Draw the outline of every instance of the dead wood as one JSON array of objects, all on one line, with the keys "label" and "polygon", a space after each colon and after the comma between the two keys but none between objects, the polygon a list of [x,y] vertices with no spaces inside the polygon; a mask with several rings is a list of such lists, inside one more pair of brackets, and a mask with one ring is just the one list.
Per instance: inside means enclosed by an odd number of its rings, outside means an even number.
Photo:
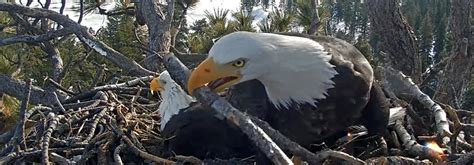
[{"label": "dead wood", "polygon": [[366,163],[369,164],[424,164],[428,165],[433,164],[427,160],[422,161],[411,158],[399,156],[388,156],[386,157],[381,157],[373,158],[366,160]]},{"label": "dead wood", "polygon": [[107,121],[108,119],[108,124],[110,124],[115,134],[119,137],[128,145],[130,150],[135,154],[146,159],[152,160],[153,161],[157,163],[164,164],[175,164],[175,162],[158,157],[150,154],[141,150],[133,144],[132,140],[126,136],[120,128],[118,128],[116,121],[108,116]]},{"label": "dead wood", "polygon": [[114,151],[114,157],[115,163],[119,165],[123,165],[123,162],[120,156],[120,154],[121,150],[125,148],[126,147],[124,142],[122,141],[121,141],[119,146],[116,147]]},{"label": "dead wood", "polygon": [[49,113],[47,117],[49,121],[48,120],[48,125],[42,141],[42,151],[43,149],[42,156],[42,163],[48,165],[50,164],[49,159],[49,153],[50,139],[54,130],[55,130],[58,125],[59,120],[60,116],[57,116],[53,113]]},{"label": "dead wood", "polygon": [[455,164],[473,164],[474,162],[474,152],[472,151],[470,152],[465,154],[458,158],[455,162]]},{"label": "dead wood", "polygon": [[350,155],[341,152],[329,150],[316,153],[313,153],[302,147],[298,144],[292,141],[286,137],[276,130],[273,129],[268,123],[257,118],[251,116],[250,118],[272,138],[281,148],[285,150],[289,150],[291,153],[300,157],[305,161],[311,164],[320,164],[329,157],[339,158],[352,164],[364,164],[363,161]]},{"label": "dead wood", "polygon": [[65,158],[62,156],[58,154],[53,152],[52,154],[51,152],[51,158],[54,162],[59,164],[62,165],[72,165],[77,163],[74,161],[68,160],[70,159]]},{"label": "dead wood", "polygon": [[397,133],[400,140],[405,149],[409,151],[409,153],[413,155],[417,155],[421,156],[435,160],[437,160],[441,159],[441,154],[443,154],[428,147],[420,145],[416,141],[411,138],[410,134],[409,134],[401,123],[402,122],[397,122],[394,127],[394,129]]},{"label": "dead wood", "polygon": [[[27,85],[25,82],[13,79],[14,78],[4,75],[0,75],[0,87],[0,93],[4,93],[8,95],[12,96],[20,100],[24,100],[26,97],[25,93],[26,94],[28,90]],[[51,105],[55,103],[55,102],[49,94],[48,92],[41,88],[36,86],[32,86],[31,89],[30,97],[29,102],[32,104],[38,104]]]},{"label": "dead wood", "polygon": [[410,78],[406,76],[402,73],[388,66],[384,71],[384,85],[394,92],[397,97],[401,98],[408,102],[415,100],[419,101],[424,107],[432,111],[434,115],[437,132],[444,137],[445,137],[451,134],[447,117],[445,111],[428,96],[424,93],[412,82]]},{"label": "dead wood", "polygon": [[19,119],[17,127],[16,127],[14,136],[13,136],[16,140],[15,144],[20,145],[22,149],[26,149],[25,136],[25,131],[24,133],[25,127],[25,123],[27,119],[26,116],[27,107],[29,103],[31,92],[32,84],[31,80],[28,80],[26,81],[27,85],[27,90],[25,94],[26,97],[22,102],[20,106]]}]

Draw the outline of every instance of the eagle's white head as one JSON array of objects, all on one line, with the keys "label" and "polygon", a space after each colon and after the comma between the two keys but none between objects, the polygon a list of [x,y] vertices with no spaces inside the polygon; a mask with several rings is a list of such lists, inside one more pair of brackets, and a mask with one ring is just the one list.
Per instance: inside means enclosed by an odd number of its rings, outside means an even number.
[{"label": "eagle's white head", "polygon": [[163,71],[158,77],[153,79],[150,83],[150,88],[151,92],[159,92],[162,98],[162,102],[159,106],[158,110],[161,116],[161,123],[160,125],[162,131],[166,124],[170,119],[173,116],[179,113],[180,110],[189,107],[191,103],[196,101],[184,91],[171,77],[168,71]]},{"label": "eagle's white head", "polygon": [[265,86],[269,98],[272,103],[279,108],[285,107],[286,109],[292,102],[301,103],[308,103],[315,106],[317,99],[322,99],[326,98],[327,90],[334,87],[334,82],[331,80],[337,73],[333,65],[329,63],[332,57],[319,43],[307,38],[274,34],[266,33],[234,32],[219,39],[210,50],[208,58],[199,65],[192,73],[188,82],[188,92],[192,93],[193,90],[208,83],[209,87],[218,91],[235,84],[254,79],[261,81]]}]

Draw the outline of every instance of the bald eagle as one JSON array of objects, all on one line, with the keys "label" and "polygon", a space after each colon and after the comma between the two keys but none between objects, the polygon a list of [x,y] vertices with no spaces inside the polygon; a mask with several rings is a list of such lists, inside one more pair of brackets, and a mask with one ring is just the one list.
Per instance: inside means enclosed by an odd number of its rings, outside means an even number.
[{"label": "bald eagle", "polygon": [[187,87],[190,94],[197,88],[206,85],[218,92],[228,87],[252,80],[256,80],[263,85],[268,101],[274,108],[266,113],[265,120],[287,137],[307,148],[311,148],[314,144],[322,142],[343,132],[351,125],[360,123],[365,125],[371,134],[382,134],[385,130],[388,120],[388,106],[382,92],[374,80],[373,70],[364,56],[351,44],[336,38],[319,36],[306,36],[298,34],[274,34],[266,33],[234,32],[219,39],[212,47],[207,58],[192,72],[188,81]]},{"label": "bald eagle", "polygon": [[164,144],[164,149],[163,154],[169,156],[173,156],[174,154],[188,156],[194,156],[201,159],[213,159],[217,158],[221,159],[242,158],[250,157],[256,155],[256,148],[240,129],[224,120],[217,118],[215,112],[198,104],[192,104],[195,100],[185,92],[171,77],[167,71],[163,71],[158,77],[153,79],[150,83],[150,90],[153,92],[159,92],[162,98],[162,101],[158,109],[161,117],[161,134],[166,140]]}]

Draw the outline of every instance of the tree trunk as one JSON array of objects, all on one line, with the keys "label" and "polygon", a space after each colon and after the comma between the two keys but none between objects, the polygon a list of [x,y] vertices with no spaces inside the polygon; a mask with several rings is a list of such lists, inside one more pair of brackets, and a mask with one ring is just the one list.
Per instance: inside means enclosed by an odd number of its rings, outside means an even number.
[{"label": "tree trunk", "polygon": [[474,58],[472,54],[472,42],[473,42],[471,34],[471,10],[472,0],[451,0],[451,13],[449,23],[450,35],[453,47],[449,54],[449,61],[445,67],[439,82],[438,87],[434,96],[435,99],[441,102],[446,103],[458,108],[461,104],[463,99],[463,94],[472,77]]},{"label": "tree trunk", "polygon": [[[139,9],[144,19],[148,28],[149,36],[148,49],[155,52],[169,52],[171,44],[171,34],[170,32],[174,9],[174,0],[167,0],[168,4],[167,5],[168,7],[165,15],[162,9],[158,6],[157,1],[153,0],[141,0]],[[144,61],[144,65],[146,69],[153,71],[157,71],[159,67],[159,61]],[[148,52],[147,57],[154,55],[154,53]],[[156,59],[154,58],[147,58],[150,59]]]},{"label": "tree trunk", "polygon": [[311,0],[311,5],[312,11],[311,9],[312,18],[310,27],[308,31],[309,36],[310,35],[314,35],[317,31],[320,24],[320,19],[317,7],[318,5],[318,0]]},{"label": "tree trunk", "polygon": [[371,22],[372,29],[374,30],[374,33],[380,36],[382,49],[388,56],[389,63],[396,69],[411,77],[416,83],[420,83],[421,71],[421,59],[419,55],[415,36],[412,29],[403,17],[398,5],[399,4],[398,0],[367,0],[367,6]]},{"label": "tree trunk", "polygon": [[57,82],[60,83],[62,78],[63,66],[63,62],[59,51],[56,46],[55,46],[49,41],[48,41],[44,43],[43,51],[47,53],[50,58],[52,67],[52,79]]},{"label": "tree trunk", "polygon": [[177,35],[178,35],[180,31],[184,21],[186,20],[184,19],[187,14],[188,7],[187,9],[187,7],[183,7],[182,12],[181,12],[179,17],[178,19],[178,23],[174,29],[175,29],[173,33],[172,34],[171,46],[175,48],[176,46],[176,41]]}]

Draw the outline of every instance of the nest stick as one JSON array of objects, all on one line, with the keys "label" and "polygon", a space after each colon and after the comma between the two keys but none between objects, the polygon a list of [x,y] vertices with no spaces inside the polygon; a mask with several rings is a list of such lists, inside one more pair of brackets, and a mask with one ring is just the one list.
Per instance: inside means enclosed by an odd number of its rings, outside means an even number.
[{"label": "nest stick", "polygon": [[108,109],[109,108],[105,108],[103,109],[98,113],[100,114],[97,114],[95,119],[93,120],[90,131],[88,135],[84,141],[87,142],[90,140],[91,140],[95,133],[95,131],[100,120],[101,119],[103,118],[106,113]]},{"label": "nest stick", "polygon": [[95,87],[99,81],[100,79],[103,75],[105,68],[106,70],[104,63],[103,65],[97,66],[97,69],[96,74],[92,82],[90,87],[91,89]]},{"label": "nest stick", "polygon": [[116,147],[114,151],[114,160],[117,165],[123,165],[123,162],[120,156],[120,154],[121,150],[125,148],[126,146],[124,142],[122,141],[121,141],[119,146]]},{"label": "nest stick", "polygon": [[72,103],[76,101],[77,100],[81,100],[87,98],[96,94],[97,92],[102,91],[112,90],[119,89],[136,85],[144,81],[150,81],[155,77],[151,76],[143,76],[145,77],[140,77],[129,81],[117,84],[112,84],[101,86],[95,87],[89,91],[85,92],[83,92],[68,99],[63,102],[66,103]]},{"label": "nest stick", "polygon": [[394,129],[398,135],[398,136],[404,147],[409,153],[413,155],[422,156],[433,159],[440,159],[440,154],[442,154],[428,147],[419,144],[414,140],[411,137],[400,121],[399,121],[395,123],[394,128]]},{"label": "nest stick", "polygon": [[29,103],[30,95],[31,95],[32,83],[31,79],[28,79],[26,82],[27,86],[27,90],[25,94],[25,98],[22,102],[20,106],[19,119],[18,124],[19,124],[16,128],[14,137],[16,137],[16,144],[20,144],[21,148],[26,149],[25,136],[24,132],[25,128],[25,123],[27,119],[26,110]]},{"label": "nest stick", "polygon": [[68,94],[73,95],[77,95],[77,93],[71,91],[62,86],[57,82],[50,78],[48,78],[48,81],[54,86],[58,89]]},{"label": "nest stick", "polygon": [[425,160],[426,161],[422,161],[410,158],[399,156],[385,156],[387,157],[383,157],[371,158],[367,160],[366,159],[367,164],[388,164],[386,163],[393,164],[424,164],[429,165],[433,163],[431,163]]},{"label": "nest stick", "polygon": [[98,148],[97,160],[97,164],[107,164],[110,160],[108,156],[109,156],[109,148],[115,141],[115,137],[113,136],[109,136],[108,138],[107,136],[107,141],[103,144],[101,144]]},{"label": "nest stick", "polygon": [[271,136],[278,145],[284,149],[288,150],[295,155],[299,156],[310,164],[319,164],[327,158],[327,157],[332,156],[345,160],[352,164],[363,164],[365,163],[361,160],[346,154],[341,156],[342,152],[334,153],[330,150],[326,151],[322,151],[315,154],[302,147],[298,144],[292,141],[278,131],[273,129],[268,123],[257,118],[252,116],[250,116],[251,119],[270,136]]},{"label": "nest stick", "polygon": [[471,152],[464,154],[459,158],[456,160],[454,164],[458,164],[462,165],[467,164],[473,164],[474,162],[474,151],[471,151]]},{"label": "nest stick", "polygon": [[74,161],[72,161],[56,153],[52,152],[51,154],[51,158],[54,162],[59,164],[62,165],[72,165],[77,163]]},{"label": "nest stick", "polygon": [[[430,109],[434,115],[437,132],[445,137],[446,135],[450,135],[451,133],[449,129],[449,125],[448,121],[447,116],[444,110],[437,104],[427,95],[421,91],[417,85],[413,83],[413,81],[402,73],[390,67],[384,70],[384,77],[385,79],[384,84],[399,97],[407,101],[414,99],[418,100],[424,107]],[[445,141],[443,138],[443,144]]]},{"label": "nest stick", "polygon": [[162,164],[175,164],[175,162],[152,155],[146,152],[141,150],[137,147],[134,144],[131,139],[126,136],[122,130],[118,127],[116,122],[115,119],[114,119],[109,116],[107,116],[108,123],[109,123],[112,128],[112,129],[119,138],[120,136],[122,140],[128,145],[130,150],[135,154],[145,159],[151,160],[157,163]]},{"label": "nest stick", "polygon": [[13,160],[17,157],[18,157],[18,153],[16,152],[12,152],[7,155],[1,158],[0,159],[0,164],[7,164]]},{"label": "nest stick", "polygon": [[52,93],[58,106],[59,107],[61,112],[64,113],[66,112],[66,110],[59,99],[57,94],[55,94],[57,93],[53,91]]},{"label": "nest stick", "polygon": [[49,123],[48,121],[48,126],[44,134],[42,142],[42,162],[43,164],[48,165],[50,164],[49,159],[49,145],[50,139],[54,130],[55,130],[59,122],[59,116],[57,116],[53,113],[49,113],[48,115]]}]

